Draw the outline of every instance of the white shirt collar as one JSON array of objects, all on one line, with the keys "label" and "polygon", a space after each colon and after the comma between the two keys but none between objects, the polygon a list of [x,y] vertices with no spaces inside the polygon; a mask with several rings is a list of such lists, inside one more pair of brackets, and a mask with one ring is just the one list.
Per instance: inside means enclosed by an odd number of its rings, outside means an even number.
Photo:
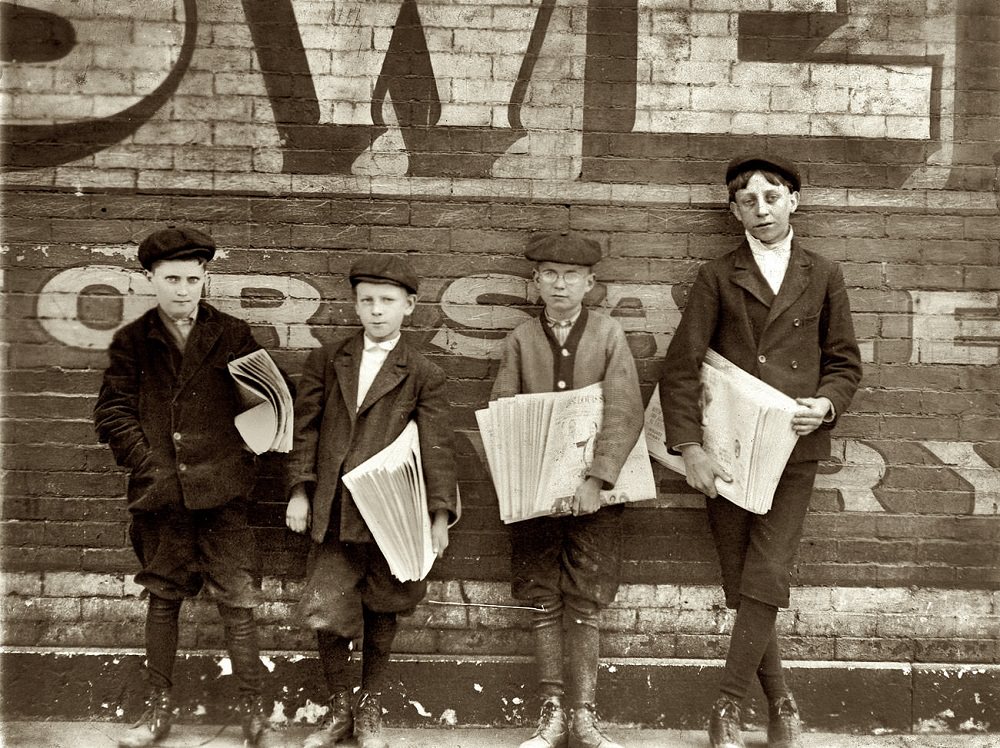
[{"label": "white shirt collar", "polygon": [[565,328],[572,327],[580,316],[582,312],[582,307],[576,314],[569,318],[564,320],[555,320],[550,317],[546,311],[544,316],[547,324],[551,327],[556,328],[561,327]]},{"label": "white shirt collar", "polygon": [[751,251],[756,255],[776,253],[781,254],[790,254],[791,245],[794,233],[790,225],[789,230],[786,236],[780,241],[773,244],[766,244],[750,234],[749,231],[745,232]]},{"label": "white shirt collar", "polygon": [[399,334],[393,339],[384,341],[374,341],[366,334],[363,336],[364,340],[364,352],[372,352],[378,350],[388,352],[393,350],[396,346],[401,338]]}]

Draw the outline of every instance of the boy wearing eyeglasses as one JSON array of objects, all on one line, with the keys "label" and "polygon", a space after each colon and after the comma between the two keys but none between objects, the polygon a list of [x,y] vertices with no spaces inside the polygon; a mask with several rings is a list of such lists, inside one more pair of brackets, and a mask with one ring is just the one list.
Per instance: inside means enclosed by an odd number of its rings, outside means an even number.
[{"label": "boy wearing eyeglasses", "polygon": [[604,735],[597,721],[595,702],[599,659],[600,611],[614,600],[619,583],[622,549],[622,504],[601,507],[599,491],[613,489],[623,464],[642,431],[643,409],[636,367],[622,327],[609,316],[585,309],[582,301],[596,283],[593,267],[601,258],[600,245],[592,239],[569,232],[543,234],[530,239],[524,257],[536,263],[532,278],[544,305],[540,314],[520,324],[506,338],[498,374],[491,394],[492,399],[524,393],[560,392],[602,382],[604,395],[603,422],[595,442],[594,457],[587,475],[576,490],[570,515],[536,518],[511,524],[512,566],[512,596],[535,609],[531,621],[541,705],[537,730],[519,748],[622,748]]}]

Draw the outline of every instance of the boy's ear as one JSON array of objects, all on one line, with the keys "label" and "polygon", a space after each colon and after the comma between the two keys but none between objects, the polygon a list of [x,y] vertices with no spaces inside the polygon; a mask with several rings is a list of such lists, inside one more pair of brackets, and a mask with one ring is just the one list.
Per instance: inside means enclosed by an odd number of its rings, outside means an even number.
[{"label": "boy's ear", "polygon": [[415,306],[417,302],[418,298],[417,294],[411,294],[413,293],[407,295],[408,306],[405,315],[409,316],[411,314],[415,311]]}]

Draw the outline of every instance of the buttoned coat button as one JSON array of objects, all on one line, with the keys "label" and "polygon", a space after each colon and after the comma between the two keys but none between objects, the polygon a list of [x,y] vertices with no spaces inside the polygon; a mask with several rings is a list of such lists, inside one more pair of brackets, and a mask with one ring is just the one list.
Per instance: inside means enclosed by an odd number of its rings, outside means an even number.
[{"label": "buttoned coat button", "polygon": [[173,439],[176,441],[181,441],[182,436],[180,432],[174,432],[173,435]]},{"label": "buttoned coat button", "polygon": [[565,389],[566,385],[566,381],[561,380],[557,382],[557,387],[560,389]]},{"label": "buttoned coat button", "polygon": [[793,360],[791,363],[791,367],[792,369],[796,369],[798,368],[798,364],[796,360]]},{"label": "buttoned coat button", "polygon": [[184,463],[179,463],[178,468],[180,472],[186,472],[187,470],[187,465]]},{"label": "buttoned coat button", "polygon": [[564,357],[569,357],[570,353],[567,349],[563,348],[561,351],[561,355]]},{"label": "buttoned coat button", "polygon": [[798,317],[793,320],[793,326],[798,327],[801,325],[801,321]]},{"label": "buttoned coat button", "polygon": [[758,356],[758,362],[762,364],[766,363],[767,359],[765,355],[762,354]]}]

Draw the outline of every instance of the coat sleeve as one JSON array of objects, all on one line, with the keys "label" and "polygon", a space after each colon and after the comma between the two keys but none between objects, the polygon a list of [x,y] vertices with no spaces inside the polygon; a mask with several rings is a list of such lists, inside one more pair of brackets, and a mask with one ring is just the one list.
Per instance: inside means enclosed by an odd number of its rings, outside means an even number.
[{"label": "coat sleeve", "polygon": [[702,443],[701,409],[700,405],[701,385],[700,375],[702,362],[709,347],[718,321],[719,295],[716,276],[706,263],[700,269],[691,290],[681,320],[668,348],[663,365],[659,386],[667,449],[683,443]]},{"label": "coat sleeve", "polygon": [[613,322],[608,345],[607,362],[603,384],[604,401],[602,426],[595,442],[594,458],[587,476],[600,479],[605,490],[611,490],[617,481],[622,467],[640,435],[643,425],[644,411],[636,367],[624,331],[617,323]]},{"label": "coat sleeve", "polygon": [[416,406],[415,417],[419,433],[422,464],[428,497],[428,510],[433,515],[438,509],[446,509],[449,513],[449,524],[457,519],[456,478],[451,420],[451,406],[447,394],[447,382],[445,374],[437,367],[433,367],[420,390]]},{"label": "coat sleeve", "polygon": [[860,352],[855,335],[850,307],[841,269],[838,264],[830,276],[826,300],[820,321],[820,344],[821,348],[820,379],[816,395],[828,398],[834,406],[835,418],[823,426],[831,429],[841,414],[846,411],[861,381],[862,371]]},{"label": "coat sleeve", "polygon": [[294,403],[294,419],[293,448],[286,464],[286,485],[289,492],[298,484],[305,483],[310,485],[310,491],[317,481],[317,461],[319,437],[325,408],[328,385],[326,378],[326,364],[329,353],[324,346],[312,350],[307,359],[297,387]]},{"label": "coat sleeve", "polygon": [[501,361],[491,393],[490,398],[492,400],[523,393],[521,378],[521,353],[520,342],[515,330],[508,334],[504,341]]},{"label": "coat sleeve", "polygon": [[139,420],[139,400],[140,378],[138,356],[126,332],[120,330],[114,337],[108,350],[109,365],[105,372],[94,410],[95,427],[100,441],[109,445],[118,465],[136,471],[150,455],[150,448]]}]

